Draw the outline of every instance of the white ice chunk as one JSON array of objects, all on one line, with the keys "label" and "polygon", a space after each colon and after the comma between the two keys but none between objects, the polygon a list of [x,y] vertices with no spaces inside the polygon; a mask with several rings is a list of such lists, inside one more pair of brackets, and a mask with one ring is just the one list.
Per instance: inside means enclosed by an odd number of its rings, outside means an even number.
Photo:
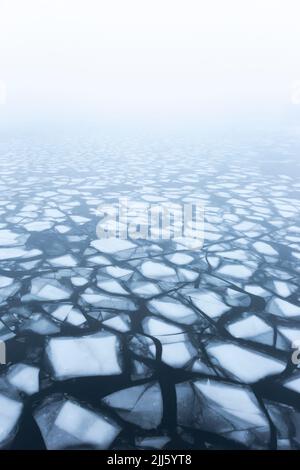
[{"label": "white ice chunk", "polygon": [[226,409],[229,413],[252,426],[265,426],[266,422],[266,419],[260,409],[254,401],[254,396],[252,398],[248,390],[234,385],[225,384],[213,381],[214,380],[201,380],[194,382],[194,384],[198,390],[210,400],[214,402],[216,405]]},{"label": "white ice chunk", "polygon": [[69,232],[71,228],[69,226],[63,225],[56,225],[55,228],[55,230],[62,234]]},{"label": "white ice chunk", "polygon": [[247,279],[252,275],[253,271],[253,270],[248,267],[244,265],[225,265],[222,267],[217,271],[219,275],[223,276],[227,276],[239,279]]},{"label": "white ice chunk", "polygon": [[34,278],[31,283],[31,293],[24,297],[24,301],[32,297],[36,300],[64,300],[70,298],[71,292],[56,280],[51,278]]},{"label": "white ice chunk", "polygon": [[77,265],[77,261],[72,255],[68,254],[66,255],[65,255],[50,259],[49,261],[52,266],[63,267],[74,267]]},{"label": "white ice chunk", "polygon": [[172,263],[178,265],[185,265],[190,263],[193,261],[193,257],[189,255],[182,253],[176,253],[165,257]]},{"label": "white ice chunk", "polygon": [[162,279],[167,277],[174,276],[176,275],[176,271],[172,268],[162,263],[150,261],[146,261],[141,265],[140,269],[141,273],[145,276],[151,279]]},{"label": "white ice chunk", "polygon": [[70,400],[63,399],[53,396],[44,401],[41,407],[35,411],[34,416],[40,429],[48,450],[58,450],[70,448],[79,449],[85,448],[100,449],[108,449],[119,433],[121,429],[116,423],[102,414],[85,408],[80,404]]},{"label": "white ice chunk", "polygon": [[131,288],[132,293],[138,296],[145,297],[145,298],[150,297],[156,296],[156,295],[160,294],[161,290],[160,289],[155,283],[147,282],[135,282]]},{"label": "white ice chunk", "polygon": [[8,277],[4,276],[0,276],[0,289],[5,288],[13,284],[14,280],[13,278]]},{"label": "white ice chunk", "polygon": [[130,324],[128,320],[129,319],[125,317],[120,315],[117,315],[103,322],[103,325],[107,326],[117,331],[124,332],[126,332],[130,330]]},{"label": "white ice chunk", "polygon": [[291,376],[293,377],[288,379],[284,382],[284,386],[289,389],[298,393],[300,393],[300,377],[298,373],[296,376]]},{"label": "white ice chunk", "polygon": [[228,331],[237,338],[252,338],[269,333],[273,333],[272,328],[265,322],[255,315],[248,316],[249,317],[242,319],[230,324],[228,327]]},{"label": "white ice chunk", "polygon": [[234,229],[240,231],[247,232],[256,228],[256,224],[252,222],[244,221],[234,226]]},{"label": "white ice chunk", "polygon": [[115,278],[119,278],[126,277],[132,274],[133,272],[132,270],[118,267],[119,266],[107,266],[109,267],[105,268],[107,273],[111,276]]},{"label": "white ice chunk", "polygon": [[151,312],[162,316],[168,319],[184,324],[193,324],[198,318],[197,314],[190,308],[171,298],[166,297],[161,299],[153,299],[148,302],[148,307]]},{"label": "white ice chunk", "polygon": [[73,276],[72,278],[71,276],[71,281],[74,286],[79,287],[86,285],[89,281],[89,280],[83,277],[79,276]]},{"label": "white ice chunk", "polygon": [[45,209],[44,213],[46,217],[50,217],[55,219],[65,217],[65,214],[60,211],[60,210],[52,208],[48,208],[46,209]]},{"label": "white ice chunk", "polygon": [[128,240],[121,239],[117,238],[104,238],[106,239],[101,239],[95,240],[91,242],[91,246],[101,252],[108,254],[113,254],[122,251],[135,248],[137,246]]},{"label": "white ice chunk", "polygon": [[77,216],[70,216],[71,219],[76,223],[80,225],[82,225],[90,221],[91,220],[85,217],[76,215]]},{"label": "white ice chunk", "polygon": [[7,377],[8,382],[19,390],[24,392],[29,395],[39,392],[39,368],[20,363],[12,366],[9,370]]},{"label": "white ice chunk", "polygon": [[232,308],[228,306],[222,301],[222,299],[219,294],[203,289],[187,291],[186,296],[191,299],[191,302],[198,308],[211,318],[215,318],[223,314]]},{"label": "white ice chunk", "polygon": [[275,315],[277,315],[289,317],[300,316],[300,307],[296,305],[282,299],[278,298],[272,298],[268,303],[266,309],[266,311]]},{"label": "white ice chunk", "polygon": [[285,368],[286,364],[279,360],[270,356],[256,352],[252,350],[240,347],[234,344],[226,344],[209,345],[207,349],[209,355],[215,359],[222,369],[229,372],[242,382],[247,383],[253,383],[270,375],[281,373]]},{"label": "white ice chunk", "polygon": [[[145,333],[158,338],[162,346],[162,361],[172,367],[177,368],[183,368],[197,355],[197,351],[190,342],[188,337],[181,328],[158,319],[152,318],[146,318],[143,322],[143,328]],[[154,343],[149,348],[151,353],[155,356],[156,349]]]},{"label": "white ice chunk", "polygon": [[63,304],[53,311],[51,315],[56,319],[60,321],[65,321],[75,326],[79,326],[86,322],[86,320],[84,316],[79,310],[74,308],[72,304]]},{"label": "white ice chunk", "polygon": [[106,266],[111,264],[110,260],[109,260],[105,257],[100,255],[96,255],[88,258],[88,261],[102,266]]},{"label": "white ice chunk", "polygon": [[107,396],[103,400],[105,404],[115,409],[116,412],[125,420],[135,424],[146,430],[158,427],[161,422],[163,414],[163,405],[161,392],[159,384],[155,383],[134,386],[118,391]]},{"label": "white ice chunk", "polygon": [[23,244],[25,237],[25,240],[29,237],[22,234],[18,234],[13,232],[9,230],[3,229],[5,230],[0,230],[0,246],[14,246],[18,245]]},{"label": "white ice chunk", "polygon": [[63,380],[74,377],[78,377],[112,375],[118,375],[123,373],[119,362],[120,346],[118,338],[112,334],[104,332],[100,332],[92,335],[74,338],[70,337],[58,337],[50,339],[46,349],[47,354],[54,371],[54,375],[57,380]]},{"label": "white ice chunk", "polygon": [[271,295],[268,291],[264,289],[260,286],[253,284],[254,285],[249,284],[244,287],[245,291],[251,294],[258,296],[264,297],[268,297]]},{"label": "white ice chunk", "polygon": [[97,287],[99,287],[101,289],[111,293],[123,295],[129,295],[129,294],[122,286],[119,282],[113,279],[112,280],[108,280],[98,281],[97,283]]},{"label": "white ice chunk", "polygon": [[179,268],[178,271],[178,278],[180,282],[184,281],[185,282],[191,282],[195,281],[198,277],[199,276],[198,272],[191,270],[190,270],[183,268]]},{"label": "white ice chunk", "polygon": [[17,258],[29,258],[37,256],[42,254],[42,253],[39,249],[26,250],[22,248],[1,248],[0,251],[0,260],[7,260]]},{"label": "white ice chunk", "polygon": [[276,293],[277,294],[282,297],[286,297],[290,296],[293,292],[297,290],[297,286],[296,286],[293,284],[282,281],[276,281],[274,280],[273,282]]},{"label": "white ice chunk", "polygon": [[40,335],[49,335],[56,334],[60,331],[57,325],[51,320],[47,318],[42,314],[38,313],[33,313],[28,320],[23,323],[21,327],[21,332],[22,330],[27,331],[31,331]]},{"label": "white ice chunk", "polygon": [[247,252],[243,250],[234,250],[232,251],[227,251],[217,252],[216,254],[221,257],[234,260],[242,261],[246,261],[249,257]]},{"label": "white ice chunk", "polygon": [[146,318],[143,322],[143,328],[146,333],[152,336],[177,335],[175,334],[178,334],[183,333],[183,329],[177,326],[160,319],[150,317],[152,318]]},{"label": "white ice chunk", "polygon": [[264,255],[271,256],[278,255],[278,252],[270,245],[264,242],[258,241],[253,244],[253,246],[256,251]]},{"label": "white ice chunk", "polygon": [[21,402],[12,399],[6,396],[1,394],[0,397],[0,447],[8,439],[10,434],[14,429],[20,417],[22,410],[23,406]]},{"label": "white ice chunk", "polygon": [[51,229],[53,225],[53,222],[47,221],[35,221],[24,225],[24,227],[27,231],[32,232],[40,232]]},{"label": "white ice chunk", "polygon": [[134,302],[130,299],[113,295],[113,296],[108,295],[95,292],[88,289],[82,294],[82,298],[88,303],[95,307],[104,308],[113,308],[118,310],[122,310],[127,311],[125,310],[135,311],[137,308]]},{"label": "white ice chunk", "polygon": [[300,329],[295,328],[283,327],[279,327],[278,330],[284,337],[292,343],[297,342],[297,344],[300,343]]},{"label": "white ice chunk", "polygon": [[102,416],[84,408],[77,404],[67,401],[63,406],[56,419],[54,424],[60,429],[73,436],[82,444],[93,446],[98,449],[107,449],[114,440],[120,431],[120,427],[118,425],[111,423]]}]

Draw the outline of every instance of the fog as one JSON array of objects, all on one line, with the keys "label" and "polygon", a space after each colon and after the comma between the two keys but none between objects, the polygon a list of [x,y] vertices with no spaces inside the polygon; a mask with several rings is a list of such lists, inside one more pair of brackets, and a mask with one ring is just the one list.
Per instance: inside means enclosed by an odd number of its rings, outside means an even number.
[{"label": "fog", "polygon": [[0,122],[2,127],[72,123],[140,123],[157,124],[176,123],[190,125],[195,122],[216,123],[237,122],[241,124],[274,121],[282,122],[299,115],[300,63],[299,57],[300,29],[298,23],[300,8],[298,0],[206,0],[25,0],[0,0]]}]

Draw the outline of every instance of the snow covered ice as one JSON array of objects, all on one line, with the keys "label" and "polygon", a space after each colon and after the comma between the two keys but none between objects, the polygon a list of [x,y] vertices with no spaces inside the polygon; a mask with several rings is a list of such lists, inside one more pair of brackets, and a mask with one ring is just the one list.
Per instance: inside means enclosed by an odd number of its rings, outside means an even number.
[{"label": "snow covered ice", "polygon": [[113,375],[121,373],[121,368],[118,359],[119,347],[119,343],[116,336],[106,332],[102,332],[91,335],[77,338],[67,337],[58,337],[50,339],[49,343],[46,348],[46,354],[53,370],[53,374],[55,378],[60,380],[75,377],[95,375]]},{"label": "snow covered ice", "polygon": [[[278,137],[271,145],[266,139],[254,145],[204,141],[194,146],[182,143],[104,142],[62,142],[48,146],[25,140],[21,143],[8,141],[1,144],[0,200],[0,339],[6,347],[6,363],[0,365],[0,449],[157,449],[161,448],[230,449],[300,449],[300,385],[299,364],[292,362],[293,344],[300,340],[300,297],[299,280],[300,240],[300,189],[298,148],[291,136],[283,145]],[[180,204],[197,202],[204,205],[204,239],[194,244],[187,238],[97,237],[97,227],[102,216],[99,208],[116,204],[120,198],[131,198],[137,211],[141,204]],[[143,213],[138,222],[147,223],[147,217]]]}]

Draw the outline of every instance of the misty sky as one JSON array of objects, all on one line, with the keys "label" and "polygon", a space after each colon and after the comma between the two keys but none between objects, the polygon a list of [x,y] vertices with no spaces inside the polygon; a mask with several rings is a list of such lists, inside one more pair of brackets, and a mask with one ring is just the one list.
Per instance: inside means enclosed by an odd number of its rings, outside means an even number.
[{"label": "misty sky", "polygon": [[[81,120],[176,121],[244,119],[283,118],[288,113],[300,113],[293,95],[300,81],[300,26],[300,0],[56,0],[0,0],[0,99],[0,122],[2,126],[48,121]],[[4,104],[4,87],[7,98]]]}]

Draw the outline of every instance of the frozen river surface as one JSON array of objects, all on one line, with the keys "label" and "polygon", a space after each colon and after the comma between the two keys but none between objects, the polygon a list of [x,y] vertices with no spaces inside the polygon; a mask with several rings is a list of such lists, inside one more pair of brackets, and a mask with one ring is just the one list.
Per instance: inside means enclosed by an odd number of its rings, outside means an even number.
[{"label": "frozen river surface", "polygon": [[[300,374],[297,348],[300,344],[300,309],[299,276],[300,248],[300,185],[298,152],[294,142],[265,141],[251,146],[225,143],[193,146],[120,144],[72,143],[45,145],[27,142],[1,144],[0,200],[0,335],[3,363],[0,367],[0,447],[16,449],[157,449],[161,448],[182,449],[295,449],[300,448]],[[110,244],[98,239],[99,205],[116,203],[120,197],[129,197],[136,202],[188,204],[195,201],[205,205],[204,247],[194,249],[172,240],[125,240]]]}]

